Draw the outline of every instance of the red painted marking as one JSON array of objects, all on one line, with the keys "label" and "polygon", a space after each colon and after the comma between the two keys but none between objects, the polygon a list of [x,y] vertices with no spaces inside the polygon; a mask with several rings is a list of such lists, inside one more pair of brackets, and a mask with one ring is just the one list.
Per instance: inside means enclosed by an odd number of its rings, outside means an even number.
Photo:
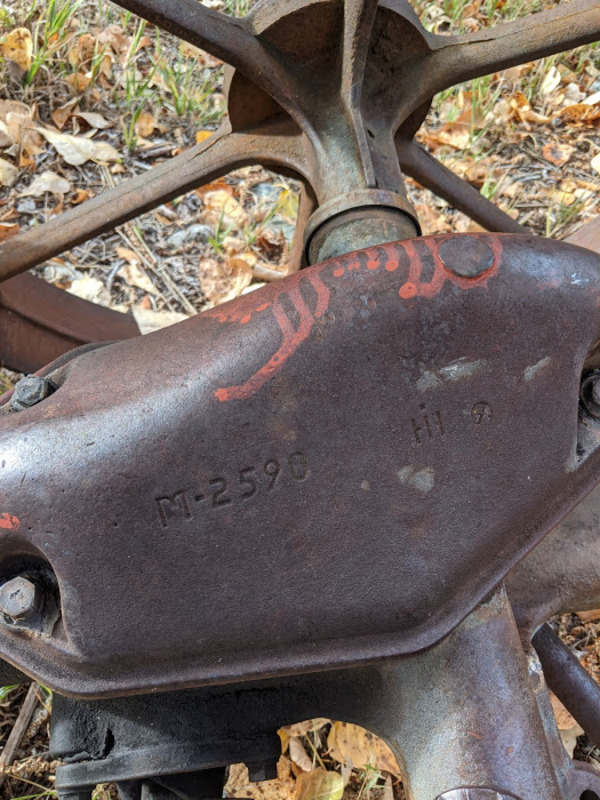
[{"label": "red painted marking", "polygon": [[411,282],[407,282],[403,284],[399,290],[399,296],[405,299],[409,299],[417,295],[418,291],[417,286]]},{"label": "red painted marking", "polygon": [[[329,290],[322,281],[318,273],[310,273],[306,276],[318,296],[315,310],[311,313],[297,285],[286,292],[299,315],[299,321],[296,330],[288,317],[279,298],[270,306],[284,338],[281,346],[268,362],[243,384],[215,390],[215,396],[221,403],[234,399],[243,400],[248,399],[272,377],[279,372],[287,360],[310,335],[316,319],[322,316],[328,307],[330,294]],[[235,310],[229,318],[235,320],[237,316]]]},{"label": "red painted marking", "polygon": [[19,530],[21,526],[21,522],[19,518],[13,515],[6,513],[2,513],[4,514],[0,514],[0,529],[8,530],[15,532]]},{"label": "red painted marking", "polygon": [[[502,246],[498,238],[483,235],[484,239],[490,247],[494,256],[491,266],[480,275],[475,277],[461,277],[445,267],[439,255],[439,247],[448,236],[402,242],[410,258],[409,274],[408,279],[399,291],[400,296],[406,299],[417,296],[430,299],[437,295],[448,281],[462,289],[470,289],[485,286],[491,277],[495,275],[499,269]],[[420,278],[422,270],[422,263],[415,246],[417,241],[428,248],[433,256],[434,268],[434,274],[430,282],[422,282]]]},{"label": "red painted marking", "polygon": [[[480,234],[491,248],[494,255],[493,263],[485,272],[475,278],[467,278],[457,275],[446,268],[439,255],[439,248],[443,241],[457,234],[450,235],[407,241],[391,245],[381,245],[372,250],[361,253],[361,257],[343,259],[344,266],[338,266],[331,271],[331,265],[325,264],[303,274],[300,280],[308,281],[318,297],[314,311],[310,310],[297,284],[288,289],[284,287],[271,301],[252,308],[254,300],[250,294],[240,298],[230,311],[227,304],[223,307],[204,312],[203,316],[211,317],[220,322],[236,322],[247,325],[256,314],[271,310],[283,336],[280,346],[267,363],[242,384],[218,389],[214,394],[219,401],[244,400],[252,396],[271,378],[280,371],[286,362],[308,338],[316,321],[327,311],[330,299],[330,291],[321,278],[323,272],[331,274],[336,280],[348,273],[360,271],[364,266],[369,271],[375,271],[385,264],[385,270],[390,273],[395,272],[401,264],[397,249],[403,247],[409,259],[409,275],[398,291],[398,295],[405,301],[418,297],[430,299],[436,296],[448,281],[463,290],[484,286],[499,270],[502,245],[497,237]],[[420,253],[422,247],[427,247],[433,258],[434,272],[430,282],[421,281],[423,266]],[[298,315],[296,327],[289,318],[281,301],[284,295],[288,296]]]}]

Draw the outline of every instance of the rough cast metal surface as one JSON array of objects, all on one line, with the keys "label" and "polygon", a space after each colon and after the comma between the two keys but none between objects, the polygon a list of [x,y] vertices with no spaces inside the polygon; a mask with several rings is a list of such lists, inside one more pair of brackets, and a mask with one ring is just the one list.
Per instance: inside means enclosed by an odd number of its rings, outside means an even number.
[{"label": "rough cast metal surface", "polygon": [[[50,635],[5,628],[0,631],[0,649],[11,662],[62,692],[85,695],[115,694],[325,668],[419,650],[446,635],[590,487],[594,479],[595,420],[580,433],[578,390],[586,356],[599,336],[599,257],[581,249],[519,237],[483,235],[430,238],[376,248],[320,265],[154,335],[90,351],[49,376],[60,388],[35,407],[14,414],[6,403],[0,423],[0,578],[36,577],[61,599],[62,616]],[[480,268],[460,253],[479,252]]]},{"label": "rough cast metal surface", "polygon": [[140,333],[133,317],[95,304],[72,295],[30,275],[19,275],[0,284],[0,364],[21,372],[35,372],[64,353],[86,343],[118,340],[134,337]]},{"label": "rough cast metal surface", "polygon": [[[205,774],[200,771],[242,761],[267,771],[281,752],[276,730],[283,725],[323,715],[333,719],[350,721],[374,731],[390,745],[402,770],[404,790],[412,800],[431,800],[439,794],[464,800],[507,800],[516,796],[536,800],[557,800],[575,796],[566,792],[574,768],[561,743],[537,658],[525,656],[505,593],[501,589],[488,598],[442,641],[424,653],[365,667],[251,683],[137,697],[85,701],[55,696],[50,747],[53,758],[69,761],[57,768],[56,786],[60,796],[89,789],[99,782],[128,782],[132,800],[140,800],[139,782],[155,775]],[[597,789],[600,779],[588,774],[585,789]]]}]

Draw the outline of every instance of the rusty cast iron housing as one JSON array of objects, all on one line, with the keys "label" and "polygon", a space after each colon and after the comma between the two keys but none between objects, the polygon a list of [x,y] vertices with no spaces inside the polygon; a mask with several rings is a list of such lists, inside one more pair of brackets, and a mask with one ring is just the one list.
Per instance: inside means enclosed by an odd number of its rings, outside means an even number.
[{"label": "rusty cast iron housing", "polygon": [[598,255],[578,248],[519,237],[482,234],[425,238],[363,251],[319,265],[160,333],[92,350],[45,374],[57,390],[33,407],[17,412],[5,401],[0,426],[3,537],[0,542],[1,579],[25,572],[40,575],[49,595],[49,622],[34,629],[16,623],[0,628],[0,649],[11,662],[64,694],[97,696],[216,683],[348,665],[422,650],[445,636],[598,480],[595,453],[600,422],[579,408],[581,372],[600,335]]}]

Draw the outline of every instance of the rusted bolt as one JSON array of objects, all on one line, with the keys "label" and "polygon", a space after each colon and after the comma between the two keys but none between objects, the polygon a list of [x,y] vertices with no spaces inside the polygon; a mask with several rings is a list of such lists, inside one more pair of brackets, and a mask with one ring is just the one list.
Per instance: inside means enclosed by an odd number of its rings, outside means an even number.
[{"label": "rusted bolt", "polygon": [[591,398],[594,403],[600,408],[600,376],[596,376],[596,377],[592,384]]},{"label": "rusted bolt", "polygon": [[597,370],[587,375],[582,382],[580,392],[580,397],[584,406],[590,415],[596,419],[600,419],[600,371]]},{"label": "rusted bolt", "polygon": [[28,622],[35,618],[38,613],[41,603],[41,596],[39,588],[29,579],[19,576],[8,581],[0,587],[0,611],[8,621],[15,624]]},{"label": "rusted bolt", "polygon": [[517,796],[507,792],[486,787],[459,788],[444,792],[435,799],[437,800],[520,800]]},{"label": "rusted bolt", "polygon": [[32,407],[52,394],[56,388],[52,382],[45,378],[34,375],[28,375],[20,380],[15,386],[13,395],[11,401],[11,406],[14,410],[19,411]]},{"label": "rusted bolt", "polygon": [[471,236],[456,236],[445,240],[440,246],[439,255],[445,267],[460,277],[469,278],[478,277],[492,266],[494,259],[493,252],[487,243],[479,238]]}]

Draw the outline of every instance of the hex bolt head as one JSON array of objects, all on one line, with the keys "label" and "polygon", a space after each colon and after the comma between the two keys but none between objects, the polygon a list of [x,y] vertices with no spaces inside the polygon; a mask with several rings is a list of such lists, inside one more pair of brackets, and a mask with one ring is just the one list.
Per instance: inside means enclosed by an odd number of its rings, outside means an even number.
[{"label": "hex bolt head", "polygon": [[439,255],[445,267],[459,277],[468,278],[477,278],[494,264],[494,255],[492,250],[486,242],[476,236],[453,236],[443,241],[439,248]]},{"label": "hex bolt head", "polygon": [[600,376],[597,376],[592,385],[591,394],[591,398],[596,406],[600,407]]},{"label": "hex bolt head", "polygon": [[0,611],[9,622],[16,624],[25,623],[33,619],[38,614],[41,604],[41,593],[38,587],[31,581],[24,577],[16,577],[3,584],[0,588]]},{"label": "hex bolt head", "polygon": [[34,406],[54,392],[56,388],[52,382],[45,378],[34,375],[28,375],[20,380],[15,386],[11,402],[11,407],[16,411],[20,411]]}]

